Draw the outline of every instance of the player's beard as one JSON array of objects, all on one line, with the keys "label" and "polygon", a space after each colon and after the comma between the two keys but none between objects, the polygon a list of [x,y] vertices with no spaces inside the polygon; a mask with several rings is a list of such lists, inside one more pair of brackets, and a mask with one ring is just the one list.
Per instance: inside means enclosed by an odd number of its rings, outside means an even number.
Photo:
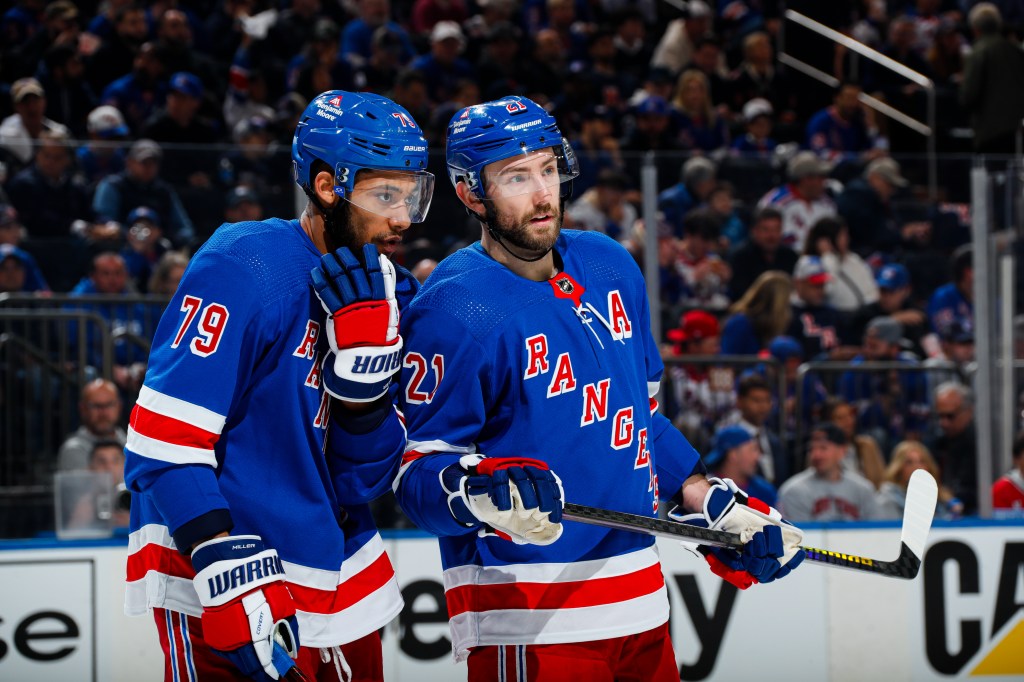
[{"label": "player's beard", "polygon": [[352,224],[353,216],[349,202],[339,199],[333,208],[326,209],[324,219],[325,231],[330,242],[329,246],[332,251],[342,247],[347,247],[354,252],[361,248],[361,244],[357,243],[355,231]]},{"label": "player's beard", "polygon": [[[552,249],[560,234],[565,200],[560,198],[556,207],[550,203],[538,207],[534,207],[520,216],[516,217],[498,213],[491,201],[485,201],[485,216],[487,225],[500,239],[517,248],[529,253],[546,253]],[[552,219],[552,227],[543,234],[536,234],[531,231],[531,220],[538,215],[550,215]]]}]

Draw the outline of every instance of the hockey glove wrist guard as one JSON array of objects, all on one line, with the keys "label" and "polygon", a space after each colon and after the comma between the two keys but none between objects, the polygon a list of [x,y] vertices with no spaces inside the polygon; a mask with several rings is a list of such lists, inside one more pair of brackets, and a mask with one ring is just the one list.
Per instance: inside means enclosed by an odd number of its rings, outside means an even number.
[{"label": "hockey glove wrist guard", "polygon": [[689,524],[739,534],[744,543],[742,550],[697,546],[696,550],[704,556],[714,573],[741,589],[745,589],[755,582],[764,583],[786,576],[804,560],[804,552],[799,546],[803,540],[802,531],[783,519],[778,511],[756,498],[749,497],[730,479],[708,478],[711,487],[704,500],[702,513],[682,514],[677,507],[667,515],[674,520]]},{"label": "hockey glove wrist guard", "polygon": [[362,263],[345,247],[322,257],[320,266],[312,270],[310,275],[315,292],[328,315],[326,327],[331,353],[324,358],[322,378],[325,388],[332,396],[349,402],[371,402],[386,394],[393,376],[400,367],[403,342],[399,332],[399,312],[395,295],[396,275],[394,267],[388,258],[379,254],[372,243],[362,247]]},{"label": "hockey glove wrist guard", "polygon": [[246,676],[261,681],[281,679],[295,664],[292,659],[298,655],[299,641],[294,602],[283,580],[283,571],[277,551],[266,549],[260,537],[255,534],[215,538],[197,546],[192,553],[192,563],[196,573],[193,582],[204,610],[201,618],[204,637],[211,648],[228,659]]},{"label": "hockey glove wrist guard", "polygon": [[549,545],[562,535],[561,519],[564,496],[560,479],[542,461],[529,458],[490,458],[477,455],[467,455],[441,472],[441,484],[447,494],[449,509],[453,517],[468,528],[483,524],[478,534],[482,537],[493,535],[521,544]]}]

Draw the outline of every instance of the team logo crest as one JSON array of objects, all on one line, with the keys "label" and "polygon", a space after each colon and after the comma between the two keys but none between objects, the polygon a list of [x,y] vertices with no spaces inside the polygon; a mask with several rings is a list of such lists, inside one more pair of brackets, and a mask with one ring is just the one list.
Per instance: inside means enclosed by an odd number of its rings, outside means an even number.
[{"label": "team logo crest", "polygon": [[574,290],[574,286],[572,281],[566,278],[555,279],[555,283],[562,292],[567,295],[571,295]]},{"label": "team logo crest", "polygon": [[335,96],[328,101],[329,106],[339,107],[342,100],[342,96]]}]

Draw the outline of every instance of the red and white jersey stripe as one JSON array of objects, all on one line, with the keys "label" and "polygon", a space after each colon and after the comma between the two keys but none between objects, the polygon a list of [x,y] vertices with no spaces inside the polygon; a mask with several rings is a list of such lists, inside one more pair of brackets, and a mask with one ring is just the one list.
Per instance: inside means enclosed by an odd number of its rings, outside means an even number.
[{"label": "red and white jersey stripe", "polygon": [[205,408],[159,392],[143,384],[136,406],[132,412],[128,433],[127,448],[142,456],[178,464],[205,464],[215,467],[216,459],[213,448],[220,435],[225,423],[225,417]]},{"label": "red and white jersey stripe", "polygon": [[598,640],[644,632],[668,621],[669,602],[657,551],[653,546],[634,552],[604,559],[567,563],[518,564],[495,566],[464,565],[447,569],[443,576],[456,661],[465,660],[471,648],[477,646],[509,644],[548,644]]},{"label": "red and white jersey stripe", "polygon": [[[394,570],[379,534],[375,534],[368,542],[346,559],[338,571],[329,571],[283,561],[286,583],[296,603],[302,644],[306,646],[325,647],[356,640],[383,626],[399,613],[403,605]],[[130,534],[125,611],[127,615],[143,615],[151,608],[162,608],[195,616],[202,615],[202,607],[192,583],[195,574],[188,557],[177,550],[165,526],[150,524]]]}]

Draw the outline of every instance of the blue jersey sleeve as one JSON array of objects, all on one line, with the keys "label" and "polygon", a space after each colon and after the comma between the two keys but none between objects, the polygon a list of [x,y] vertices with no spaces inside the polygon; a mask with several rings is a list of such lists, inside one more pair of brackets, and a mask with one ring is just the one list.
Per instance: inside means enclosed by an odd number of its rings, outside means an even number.
[{"label": "blue jersey sleeve", "polygon": [[402,470],[396,487],[396,496],[405,513],[421,528],[439,536],[464,534],[470,530],[455,520],[448,511],[447,496],[440,484],[439,473],[447,466],[456,462],[461,455],[473,452],[487,419],[487,360],[493,357],[493,350],[483,348],[460,322],[446,313],[427,307],[414,307],[403,321],[409,331],[405,336],[406,353],[401,378],[399,403],[405,416],[409,440]]},{"label": "blue jersey sleeve", "polygon": [[226,423],[233,418],[236,406],[245,401],[241,393],[261,352],[264,332],[256,315],[262,310],[258,285],[247,268],[228,255],[208,250],[194,257],[156,330],[144,385],[131,418],[126,451],[125,480],[133,491],[149,497],[179,541],[176,531],[217,510],[228,510],[228,505],[220,493],[215,471],[218,466],[216,447]]},{"label": "blue jersey sleeve", "polygon": [[406,444],[405,429],[390,397],[381,398],[381,405],[364,414],[348,414],[344,408],[336,405],[333,409],[327,440],[327,461],[334,490],[340,504],[349,505],[370,502],[389,490],[397,473]]}]

